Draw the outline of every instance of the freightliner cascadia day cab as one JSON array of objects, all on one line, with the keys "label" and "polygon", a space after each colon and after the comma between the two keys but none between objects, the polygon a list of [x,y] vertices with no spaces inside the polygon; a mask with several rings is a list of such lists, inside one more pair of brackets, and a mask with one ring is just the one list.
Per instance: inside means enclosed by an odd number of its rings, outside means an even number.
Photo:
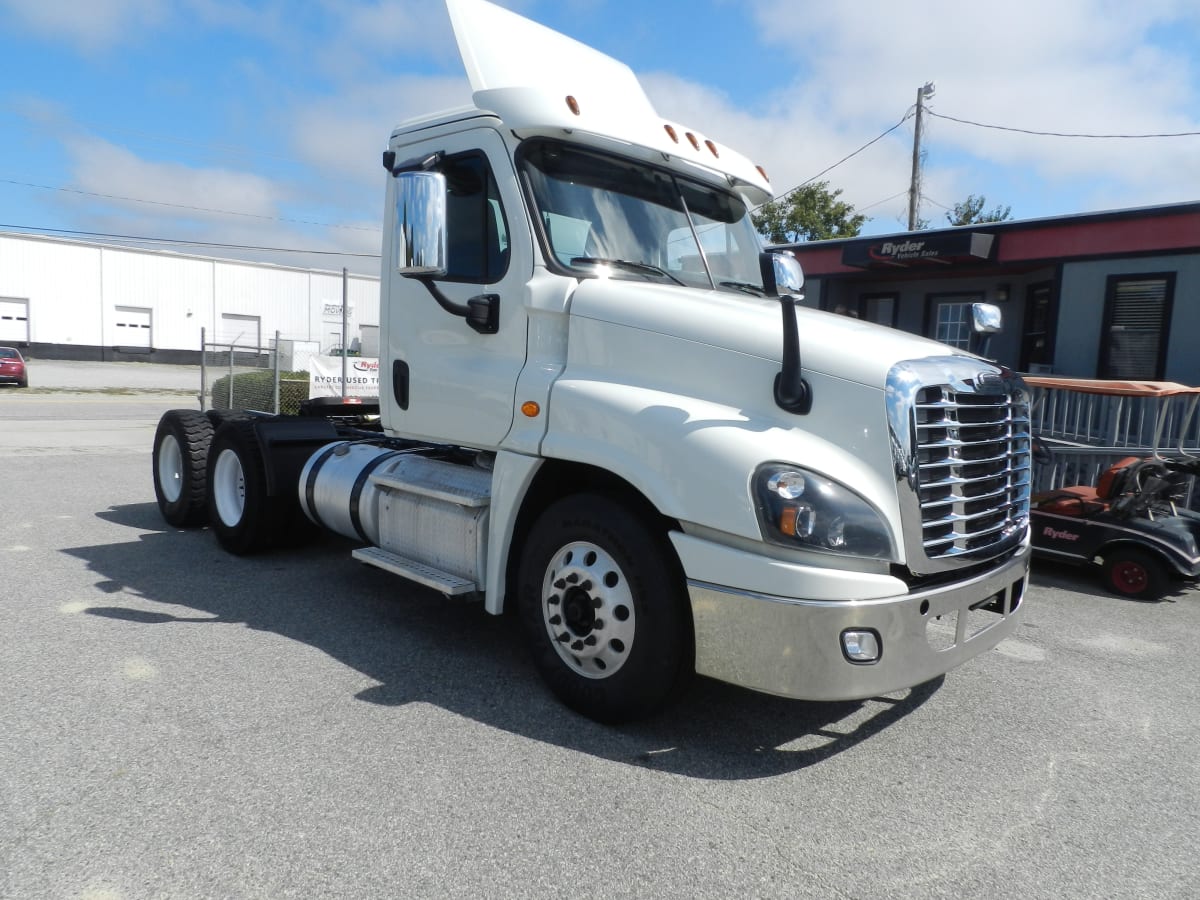
[{"label": "freightliner cascadia day cab", "polygon": [[153,470],[160,509],[175,526],[209,524],[223,547],[237,554],[285,545],[317,525],[360,542],[355,559],[449,595],[476,596],[491,615],[515,608],[544,680],[569,707],[607,722],[647,714],[674,696],[694,672],[774,695],[813,700],[861,699],[923,683],[993,647],[1018,626],[1027,578],[1030,459],[1027,391],[1020,379],[997,364],[914,336],[797,306],[803,276],[793,257],[763,252],[748,211],[773,196],[764,172],[735,151],[656,113],[630,69],[603,54],[483,0],[447,0],[449,13],[473,92],[473,105],[408,122],[396,128],[384,155],[387,189],[381,292],[381,398],[375,427],[336,417],[168,412],[157,430]]}]

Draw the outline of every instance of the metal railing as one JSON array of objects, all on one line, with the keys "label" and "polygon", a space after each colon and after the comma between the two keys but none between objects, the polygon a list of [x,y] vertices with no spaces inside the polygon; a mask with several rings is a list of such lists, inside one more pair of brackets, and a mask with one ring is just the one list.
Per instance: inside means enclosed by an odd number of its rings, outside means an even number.
[{"label": "metal railing", "polygon": [[[1071,389],[1065,381],[1062,387],[1047,383],[1051,379],[1038,379],[1033,385],[1032,432],[1050,452],[1050,460],[1034,461],[1034,492],[1043,492],[1074,485],[1095,485],[1105,470],[1126,457],[1149,457],[1158,454],[1200,454],[1200,415],[1196,415],[1200,394],[1178,385],[1179,393],[1167,393],[1160,384],[1157,390],[1147,383],[1144,395],[1130,392],[1130,385],[1120,386],[1121,393],[1105,394]],[[1200,508],[1200,493],[1192,476],[1186,478],[1185,505],[1193,509]]]},{"label": "metal railing", "polygon": [[[1157,396],[1105,395],[1039,386],[1032,386],[1033,397],[1032,431],[1041,437],[1092,445],[1120,448],[1138,448],[1150,451],[1154,448],[1200,448],[1200,416],[1189,415],[1195,404],[1195,393]],[[1156,441],[1154,433],[1162,415],[1162,432]]]}]

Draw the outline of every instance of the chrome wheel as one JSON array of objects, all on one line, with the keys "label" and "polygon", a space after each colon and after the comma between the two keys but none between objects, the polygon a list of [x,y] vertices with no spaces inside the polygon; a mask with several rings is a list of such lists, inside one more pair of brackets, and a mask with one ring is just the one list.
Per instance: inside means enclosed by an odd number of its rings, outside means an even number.
[{"label": "chrome wheel", "polygon": [[183,457],[179,442],[173,434],[165,434],[160,442],[157,463],[159,483],[164,500],[168,503],[176,503],[182,494],[183,488]]},{"label": "chrome wheel", "polygon": [[614,559],[602,548],[589,542],[574,542],[563,547],[555,554],[546,570],[542,588],[542,610],[545,627],[558,654],[570,669],[587,678],[600,679],[613,675],[625,664],[634,642],[636,623],[635,607],[629,583]]},{"label": "chrome wheel", "polygon": [[233,449],[226,448],[218,455],[213,468],[211,490],[216,512],[222,523],[231,528],[236,526],[241,522],[245,512],[246,494],[245,476],[240,458]]}]

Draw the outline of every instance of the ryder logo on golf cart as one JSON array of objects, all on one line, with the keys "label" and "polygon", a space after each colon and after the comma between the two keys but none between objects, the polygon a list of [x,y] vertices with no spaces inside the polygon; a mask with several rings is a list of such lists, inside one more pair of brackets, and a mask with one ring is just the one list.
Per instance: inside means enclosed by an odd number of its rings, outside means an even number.
[{"label": "ryder logo on golf cart", "polygon": [[1049,526],[1045,526],[1042,533],[1044,537],[1056,540],[1077,541],[1081,535],[1064,530],[1059,530]]}]

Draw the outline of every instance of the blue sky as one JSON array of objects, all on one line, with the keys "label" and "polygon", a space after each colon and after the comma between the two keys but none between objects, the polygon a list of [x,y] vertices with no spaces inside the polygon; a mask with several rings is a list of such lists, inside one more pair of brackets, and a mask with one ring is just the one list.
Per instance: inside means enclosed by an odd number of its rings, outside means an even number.
[{"label": "blue sky", "polygon": [[[65,230],[350,253],[355,256],[254,253],[267,261],[372,271],[380,239],[383,175],[378,158],[393,124],[411,116],[470,101],[444,8],[437,0],[331,0],[256,2],[237,0],[93,0],[72,5],[49,0],[0,0],[0,135],[0,230]],[[695,127],[764,164],[779,192],[810,178],[902,120],[925,81],[937,83],[930,109],[945,116],[1027,130],[1098,134],[1200,132],[1200,4],[1193,0],[1008,0],[1006,4],[808,0],[512,0],[503,4],[630,64],[662,115]],[[974,192],[1021,219],[1200,199],[1200,135],[1150,140],[1043,137],[982,128],[932,116],[926,119],[922,217],[943,225],[947,208]],[[913,136],[911,117],[883,140],[821,177],[870,218],[867,234],[904,230]]]}]

